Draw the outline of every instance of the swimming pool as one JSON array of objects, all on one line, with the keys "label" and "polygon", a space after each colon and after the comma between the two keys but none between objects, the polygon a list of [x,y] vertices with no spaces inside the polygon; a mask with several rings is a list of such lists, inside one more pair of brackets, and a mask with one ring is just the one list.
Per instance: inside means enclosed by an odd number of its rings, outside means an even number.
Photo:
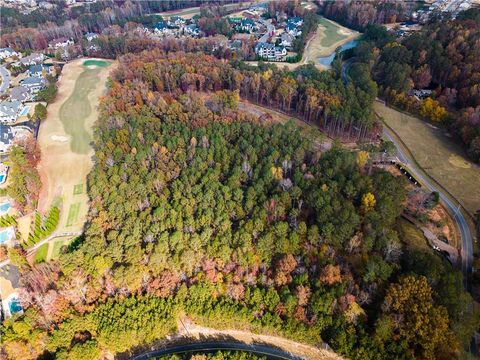
[{"label": "swimming pool", "polygon": [[3,184],[4,183],[6,179],[6,175],[4,174],[0,174],[0,184]]},{"label": "swimming pool", "polygon": [[9,302],[9,304],[10,314],[12,315],[19,312],[23,311],[23,308],[21,307],[19,299],[15,297],[12,297]]},{"label": "swimming pool", "polygon": [[11,208],[11,204],[8,202],[3,202],[5,203],[0,204],[0,216],[1,216],[7,213],[10,208]]},{"label": "swimming pool", "polygon": [[25,106],[22,110],[20,114],[18,115],[22,116],[26,116],[29,112],[30,110],[30,106]]},{"label": "swimming pool", "polygon": [[2,244],[10,240],[15,237],[15,232],[13,227],[8,227],[8,228],[1,230],[0,231],[0,244]]}]

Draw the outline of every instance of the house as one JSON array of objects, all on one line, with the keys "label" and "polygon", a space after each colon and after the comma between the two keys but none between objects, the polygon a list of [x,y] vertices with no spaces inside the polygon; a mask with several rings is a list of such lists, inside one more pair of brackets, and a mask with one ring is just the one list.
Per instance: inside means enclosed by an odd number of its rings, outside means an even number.
[{"label": "house", "polygon": [[184,34],[192,36],[199,36],[201,32],[197,25],[193,24],[189,24],[191,25],[188,25],[183,28]]},{"label": "house", "polygon": [[19,101],[3,101],[1,102],[0,103],[0,122],[5,123],[13,123],[16,121],[17,117],[22,111],[24,107],[22,103]]},{"label": "house", "polygon": [[228,46],[228,48],[232,51],[236,51],[241,50],[242,46],[242,41],[240,40],[232,40],[234,41],[229,41]]},{"label": "house", "polygon": [[88,42],[90,42],[94,40],[92,39],[98,38],[98,34],[90,32],[89,32],[85,34],[85,37]]},{"label": "house", "polygon": [[8,152],[9,149],[13,143],[14,137],[11,127],[3,124],[0,121],[0,154]]},{"label": "house", "polygon": [[285,28],[285,32],[286,32],[292,36],[295,37],[300,36],[302,32],[299,27],[298,27],[292,23],[287,23],[286,27]]},{"label": "house", "polygon": [[432,90],[424,89],[416,90],[418,89],[413,89],[407,92],[408,95],[414,97],[418,100],[420,100],[424,99],[428,97],[432,94]]},{"label": "house", "polygon": [[260,58],[264,58],[270,60],[277,61],[282,60],[284,56],[286,56],[287,52],[285,48],[280,46],[275,46],[274,44],[268,43],[264,43],[260,42],[256,44],[255,48],[255,52]]},{"label": "house", "polygon": [[24,86],[18,86],[13,88],[12,88],[9,93],[9,97],[11,101],[17,101],[24,102],[30,99],[30,94],[28,89]]},{"label": "house", "polygon": [[43,74],[47,75],[51,73],[52,66],[38,65],[31,65],[27,72],[29,76],[39,77],[43,77],[45,75]]},{"label": "house", "polygon": [[39,64],[43,63],[45,57],[44,54],[40,53],[33,53],[25,57],[20,60],[20,64],[24,66],[28,66],[32,65]]},{"label": "house", "polygon": [[242,19],[240,23],[236,26],[237,30],[247,32],[249,33],[257,29],[256,23],[252,20],[248,18],[244,19]]},{"label": "house", "polygon": [[46,83],[46,80],[42,77],[29,77],[21,81],[21,84],[29,90],[30,94],[35,94],[40,90],[45,87]]},{"label": "house", "polygon": [[180,26],[184,25],[186,21],[182,18],[179,16],[171,16],[167,22],[167,25],[170,27],[175,27],[179,28]]},{"label": "house", "polygon": [[288,24],[292,24],[296,27],[299,27],[303,25],[303,19],[297,16],[293,17],[288,18],[287,23]]},{"label": "house", "polygon": [[57,49],[66,47],[74,44],[73,40],[65,38],[66,37],[62,37],[60,38],[54,39],[49,42],[48,44],[48,48],[57,50]]},{"label": "house", "polygon": [[20,56],[21,54],[17,52],[10,48],[1,48],[0,51],[0,59],[6,59],[15,56]]},{"label": "house", "polygon": [[285,32],[281,34],[281,45],[287,48],[291,48],[292,45],[295,38],[295,37],[290,34],[286,32]]},{"label": "house", "polygon": [[171,32],[171,31],[168,27],[167,23],[160,21],[154,27],[154,32],[158,34],[167,34]]}]

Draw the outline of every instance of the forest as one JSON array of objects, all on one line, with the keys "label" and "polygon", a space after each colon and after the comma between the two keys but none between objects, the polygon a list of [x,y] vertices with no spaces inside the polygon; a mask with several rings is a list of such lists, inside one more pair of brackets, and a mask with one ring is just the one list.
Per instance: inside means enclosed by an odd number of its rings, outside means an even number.
[{"label": "forest", "polygon": [[327,152],[318,153],[292,122],[286,124],[266,123],[237,109],[241,97],[287,111],[293,109],[311,122],[346,134],[353,119],[368,132],[373,129],[367,114],[360,113],[354,85],[344,86],[335,73],[321,72],[308,65],[291,72],[264,65],[255,68],[200,53],[164,52],[157,49],[121,57],[118,68],[113,72],[108,95],[102,99],[94,137],[95,165],[87,180],[91,207],[84,235],[63,251],[59,261],[29,265],[21,248],[10,251],[10,258],[21,270],[23,315],[5,321],[1,328],[4,356],[15,360],[54,356],[59,359],[93,359],[106,354],[117,354],[164,338],[177,330],[177,318],[186,316],[205,326],[242,329],[281,336],[317,346],[326,341],[337,352],[353,359],[453,359],[461,356],[480,320],[469,295],[462,288],[461,274],[435,254],[408,248],[395,229],[405,201],[405,180],[370,165],[366,153],[346,150],[337,145]]},{"label": "forest", "polygon": [[406,1],[377,0],[369,1],[360,0],[332,1],[318,0],[317,3],[320,7],[320,11],[324,16],[356,30],[363,31],[368,25],[393,23],[405,21],[409,11],[408,7],[413,5]]},{"label": "forest", "polygon": [[[379,86],[379,93],[391,104],[419,115],[423,118],[434,123],[444,125],[464,146],[471,159],[480,163],[480,49],[478,43],[480,36],[480,9],[473,9],[460,13],[456,20],[434,20],[420,31],[396,40],[393,34],[378,26],[371,26],[367,28],[363,37],[365,41],[356,48],[355,53],[357,63],[355,71],[363,68],[371,72],[372,77]],[[408,91],[414,89],[432,89],[432,96],[422,100],[407,95]]]}]

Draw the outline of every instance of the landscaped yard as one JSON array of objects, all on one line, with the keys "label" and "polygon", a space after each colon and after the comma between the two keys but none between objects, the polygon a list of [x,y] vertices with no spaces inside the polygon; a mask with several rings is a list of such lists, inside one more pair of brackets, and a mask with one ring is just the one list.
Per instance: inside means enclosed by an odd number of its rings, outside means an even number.
[{"label": "landscaped yard", "polygon": [[397,134],[408,147],[418,164],[436,181],[446,189],[472,214],[480,208],[480,167],[469,160],[465,157],[463,149],[447,136],[441,128],[432,125],[422,120],[386,106],[380,102],[374,102],[374,108],[376,112]]}]

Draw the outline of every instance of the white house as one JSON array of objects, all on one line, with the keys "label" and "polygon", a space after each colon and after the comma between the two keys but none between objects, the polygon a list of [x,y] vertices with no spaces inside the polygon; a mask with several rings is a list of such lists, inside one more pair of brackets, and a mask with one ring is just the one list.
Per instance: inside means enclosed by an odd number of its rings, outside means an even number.
[{"label": "white house", "polygon": [[21,54],[17,52],[10,48],[1,48],[0,51],[0,59],[6,59],[15,56],[20,56]]},{"label": "white house", "polygon": [[286,32],[294,37],[300,36],[302,32],[300,27],[299,27],[292,23],[287,23],[286,27],[285,28],[285,32]]},{"label": "white house", "polygon": [[47,75],[51,73],[52,68],[51,66],[39,65],[31,65],[27,72],[29,76],[39,77],[43,77],[44,72]]},{"label": "white house", "polygon": [[278,61],[283,59],[283,57],[287,55],[287,52],[285,48],[281,46],[275,46],[274,44],[268,43],[259,42],[255,47],[255,51],[257,55],[261,58],[265,58],[269,60]]},{"label": "white house", "polygon": [[0,122],[5,123],[14,123],[24,107],[22,103],[19,101],[2,101],[4,102],[0,102]]},{"label": "white house", "polygon": [[195,24],[191,24],[189,25],[188,25],[183,28],[184,34],[192,36],[196,36],[200,35],[200,29]]},{"label": "white house", "polygon": [[167,25],[171,27],[179,27],[185,24],[186,22],[186,20],[179,16],[173,16],[169,18],[167,22]]},{"label": "white house", "polygon": [[25,87],[29,90],[32,95],[36,94],[38,91],[45,87],[46,83],[46,80],[42,77],[29,77],[21,81],[21,85]]},{"label": "white house", "polygon": [[286,32],[285,32],[281,34],[281,45],[287,48],[290,48],[292,45],[295,38],[290,34]]},{"label": "white house", "polygon": [[45,55],[41,53],[33,53],[25,57],[20,60],[21,65],[26,66],[34,65],[36,64],[40,64],[44,61],[45,57]]},{"label": "white house", "polygon": [[66,37],[62,37],[60,38],[54,39],[49,42],[48,46],[51,50],[52,49],[58,50],[57,49],[66,47],[74,44],[73,40],[65,38]]},{"label": "white house", "polygon": [[85,34],[85,37],[88,42],[90,42],[94,40],[92,39],[98,38],[98,34],[90,32],[89,32]]}]

